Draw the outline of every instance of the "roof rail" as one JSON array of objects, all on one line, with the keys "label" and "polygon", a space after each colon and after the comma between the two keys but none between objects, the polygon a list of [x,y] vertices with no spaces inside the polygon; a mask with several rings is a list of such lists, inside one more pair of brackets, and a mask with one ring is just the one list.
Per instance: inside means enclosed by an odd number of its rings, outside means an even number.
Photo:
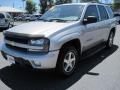
[{"label": "roof rail", "polygon": [[106,4],[104,3],[95,1],[92,1],[88,2],[85,3],[95,3],[102,4]]}]

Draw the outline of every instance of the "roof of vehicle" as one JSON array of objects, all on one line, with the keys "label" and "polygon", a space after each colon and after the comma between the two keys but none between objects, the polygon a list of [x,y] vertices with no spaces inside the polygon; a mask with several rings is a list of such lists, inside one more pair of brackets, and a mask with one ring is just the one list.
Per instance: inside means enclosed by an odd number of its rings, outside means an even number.
[{"label": "roof of vehicle", "polygon": [[[85,3],[73,3],[61,4],[62,5],[86,5],[84,6],[89,5],[101,5],[108,6],[108,5],[101,3],[89,2]],[[59,5],[58,4],[58,6],[59,6]]]}]

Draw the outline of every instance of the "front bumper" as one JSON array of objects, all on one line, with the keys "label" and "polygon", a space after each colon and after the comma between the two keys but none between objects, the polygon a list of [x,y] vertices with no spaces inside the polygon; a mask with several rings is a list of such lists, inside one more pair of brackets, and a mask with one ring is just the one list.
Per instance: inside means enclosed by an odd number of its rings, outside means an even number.
[{"label": "front bumper", "polygon": [[[57,60],[59,52],[59,50],[55,51],[52,51],[46,54],[32,53],[23,52],[11,49],[5,46],[7,45],[3,44],[2,43],[2,47],[1,51],[4,58],[7,59],[6,56],[7,55],[14,57],[15,61],[20,62],[18,63],[23,63],[24,64],[29,63],[29,66],[30,64],[33,68],[40,69],[51,69],[56,67]],[[40,65],[34,63],[36,62],[40,64]]]}]

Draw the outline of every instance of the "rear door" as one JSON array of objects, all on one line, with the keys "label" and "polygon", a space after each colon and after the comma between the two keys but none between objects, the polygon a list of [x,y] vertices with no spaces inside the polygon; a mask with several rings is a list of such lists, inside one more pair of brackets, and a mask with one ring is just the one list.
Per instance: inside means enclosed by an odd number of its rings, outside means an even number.
[{"label": "rear door", "polygon": [[105,40],[108,35],[110,29],[110,25],[111,21],[110,22],[109,16],[105,7],[106,6],[100,5],[98,5],[98,8],[100,16],[100,24],[99,28],[101,29],[100,34],[100,39],[103,39],[105,42]]},{"label": "rear door", "polygon": [[116,27],[117,22],[116,24],[116,17],[115,19],[114,14],[112,8],[108,6],[106,6],[106,10],[107,10],[109,16],[109,20],[108,24],[109,30],[105,32],[108,33],[108,35],[107,35],[108,37],[110,30],[112,29],[110,28]]}]

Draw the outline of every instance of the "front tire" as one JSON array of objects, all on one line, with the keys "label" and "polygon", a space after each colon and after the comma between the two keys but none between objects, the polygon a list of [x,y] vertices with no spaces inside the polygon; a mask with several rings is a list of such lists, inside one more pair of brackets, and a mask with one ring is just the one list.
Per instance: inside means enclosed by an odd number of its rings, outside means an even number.
[{"label": "front tire", "polygon": [[78,52],[74,46],[68,46],[68,45],[64,47],[63,46],[62,50],[61,50],[58,58],[57,67],[56,69],[58,73],[64,76],[69,76],[74,73],[75,70],[78,63]]}]

